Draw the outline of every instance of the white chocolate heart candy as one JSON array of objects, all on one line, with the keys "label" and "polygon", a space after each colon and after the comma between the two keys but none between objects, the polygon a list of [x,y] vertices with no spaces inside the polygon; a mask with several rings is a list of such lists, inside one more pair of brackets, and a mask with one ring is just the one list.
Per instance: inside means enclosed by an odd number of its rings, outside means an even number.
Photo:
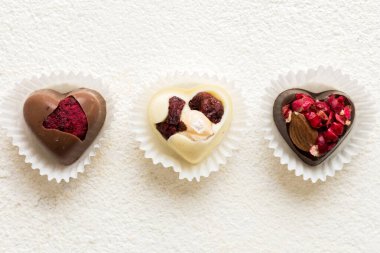
[{"label": "white chocolate heart candy", "polygon": [[[221,87],[214,85],[185,84],[166,88],[157,92],[151,99],[148,108],[148,119],[153,131],[163,143],[163,145],[167,145],[179,155],[188,162],[194,164],[201,162],[222,140],[225,134],[229,128],[232,120],[232,103],[229,94]],[[210,94],[220,101],[223,105],[224,113],[219,123],[214,124],[201,112],[197,110],[191,110],[188,103],[198,92],[206,92]],[[170,136],[167,140],[157,129],[156,124],[163,122],[167,118],[169,111],[169,99],[176,96],[185,102],[180,118],[186,127],[186,131],[180,131]]]}]

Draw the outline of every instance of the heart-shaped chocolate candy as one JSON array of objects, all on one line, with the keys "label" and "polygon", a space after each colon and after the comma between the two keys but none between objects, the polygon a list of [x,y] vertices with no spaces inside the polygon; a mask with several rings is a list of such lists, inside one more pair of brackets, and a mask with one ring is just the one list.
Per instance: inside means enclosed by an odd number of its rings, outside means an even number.
[{"label": "heart-shaped chocolate candy", "polygon": [[201,162],[222,140],[231,123],[232,117],[232,104],[230,96],[223,88],[213,85],[191,85],[183,87],[179,86],[165,88],[157,92],[152,98],[148,106],[148,117],[152,130],[161,141],[162,144],[168,146],[189,163],[195,164]]},{"label": "heart-shaped chocolate candy", "polygon": [[46,147],[54,154],[59,162],[65,165],[73,164],[90,145],[98,134],[104,123],[106,115],[106,103],[103,97],[96,91],[90,89],[82,88],[63,94],[51,89],[44,89],[33,92],[27,99],[24,104],[23,112],[25,121],[32,131],[42,143]]},{"label": "heart-shaped chocolate candy", "polygon": [[[355,115],[355,108],[353,103],[345,93],[335,90],[331,90],[315,93],[302,89],[295,88],[287,90],[281,93],[276,99],[273,106],[273,115],[274,121],[281,135],[290,147],[302,161],[311,166],[315,166],[323,162],[334,152],[347,136],[350,131]],[[325,149],[322,155],[318,155],[318,148]],[[345,109],[349,107],[349,112],[347,112],[348,118],[345,118]],[[306,95],[302,99],[302,94]],[[310,111],[305,111],[306,107]],[[344,97],[338,99],[340,96]],[[342,110],[342,106],[345,106]]]}]

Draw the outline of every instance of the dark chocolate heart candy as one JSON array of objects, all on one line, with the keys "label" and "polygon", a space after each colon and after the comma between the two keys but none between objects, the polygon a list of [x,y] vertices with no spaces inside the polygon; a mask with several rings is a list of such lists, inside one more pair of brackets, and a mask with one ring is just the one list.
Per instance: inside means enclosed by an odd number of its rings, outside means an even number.
[{"label": "dark chocolate heart candy", "polygon": [[46,147],[55,155],[60,163],[67,165],[74,163],[90,145],[94,140],[103,126],[106,115],[106,103],[103,97],[97,92],[90,89],[82,88],[63,94],[50,89],[44,89],[33,92],[27,99],[24,104],[23,112],[25,121],[32,131],[42,143]]},{"label": "dark chocolate heart candy", "polygon": [[335,147],[320,157],[315,157],[310,154],[299,149],[295,146],[291,139],[289,135],[289,125],[285,121],[282,114],[282,107],[285,105],[290,103],[295,100],[295,94],[299,93],[303,93],[308,95],[317,100],[325,100],[328,96],[333,94],[338,95],[342,95],[346,97],[348,104],[352,107],[351,118],[351,122],[353,122],[355,117],[355,108],[353,103],[348,96],[344,93],[340,91],[334,90],[329,90],[318,93],[314,93],[303,89],[294,88],[285,91],[280,94],[276,99],[273,106],[273,115],[274,121],[280,133],[290,147],[297,155],[300,159],[310,166],[314,166],[318,165],[327,159],[334,152],[347,136],[351,129],[352,124],[346,128],[345,132],[339,139]]}]

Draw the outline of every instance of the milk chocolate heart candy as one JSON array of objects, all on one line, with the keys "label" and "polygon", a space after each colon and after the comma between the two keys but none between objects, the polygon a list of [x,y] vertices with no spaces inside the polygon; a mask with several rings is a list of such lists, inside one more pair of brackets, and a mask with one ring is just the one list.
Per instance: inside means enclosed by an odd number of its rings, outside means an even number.
[{"label": "milk chocolate heart candy", "polygon": [[73,164],[76,161],[95,139],[102,127],[106,116],[106,103],[103,97],[97,92],[90,89],[82,88],[63,94],[50,89],[44,89],[33,92],[27,99],[24,104],[23,112],[25,121],[32,131],[42,143],[46,147],[54,154],[59,162],[65,165]]},{"label": "milk chocolate heart candy", "polygon": [[350,131],[355,117],[355,108],[353,103],[347,95],[342,92],[334,90],[330,90],[319,93],[314,93],[301,89],[290,89],[283,92],[276,98],[273,108],[273,113],[274,121],[280,133],[292,150],[307,164],[311,166],[315,166],[321,163],[329,157],[342,143]]},{"label": "milk chocolate heart candy", "polygon": [[148,107],[148,119],[153,131],[163,144],[168,146],[189,163],[195,164],[201,162],[222,140],[232,121],[232,104],[231,99],[228,94],[223,88],[213,85],[198,85],[198,86],[187,88],[177,87],[168,87],[156,93],[151,100]]}]

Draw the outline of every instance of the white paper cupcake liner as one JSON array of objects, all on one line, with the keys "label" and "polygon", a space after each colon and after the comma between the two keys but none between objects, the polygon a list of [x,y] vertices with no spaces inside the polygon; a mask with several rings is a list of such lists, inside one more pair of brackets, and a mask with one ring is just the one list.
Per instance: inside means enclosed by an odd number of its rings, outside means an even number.
[{"label": "white paper cupcake liner", "polygon": [[[143,89],[142,94],[138,95],[138,99],[135,104],[132,117],[135,121],[132,123],[132,128],[136,136],[136,140],[140,143],[139,148],[145,152],[145,157],[152,159],[154,164],[160,164],[166,168],[172,167],[174,171],[179,173],[179,178],[191,181],[195,179],[199,182],[201,177],[208,177],[212,171],[218,171],[220,166],[226,164],[228,157],[232,156],[234,150],[239,149],[239,144],[247,129],[247,119],[246,108],[244,100],[240,90],[231,82],[228,82],[225,78],[221,79],[216,76],[182,73],[176,73],[159,79],[158,81],[149,85]],[[203,84],[212,84],[219,85],[225,88],[232,98],[233,108],[233,118],[229,129],[221,142],[204,160],[197,164],[190,164],[176,154],[175,152],[165,145],[163,145],[151,129],[148,122],[147,115],[149,100],[158,90],[168,86],[179,86],[186,83]]]},{"label": "white paper cupcake liner", "polygon": [[[265,139],[269,141],[269,148],[274,149],[274,156],[280,158],[280,163],[286,165],[289,170],[294,170],[296,176],[303,176],[304,180],[310,180],[314,183],[319,180],[325,181],[328,176],[334,176],[336,172],[342,169],[345,164],[350,162],[354,156],[360,153],[368,140],[375,123],[374,122],[375,118],[373,114],[375,110],[375,104],[370,95],[366,90],[364,86],[358,84],[357,80],[351,80],[349,76],[342,74],[341,70],[335,70],[331,67],[320,67],[316,70],[310,69],[306,72],[300,71],[296,73],[290,72],[285,76],[280,75],[277,81],[272,81],[270,86],[265,89],[265,94],[262,98],[262,109],[264,114],[265,124],[264,129]],[[345,92],[351,99],[355,106],[355,118],[351,130],[346,138],[334,152],[331,156],[327,158],[324,162],[316,166],[310,166],[306,164],[292,151],[279,132],[273,120],[273,105],[275,100],[280,93],[290,88],[300,88],[315,92],[320,92],[331,89]]]},{"label": "white paper cupcake liner", "polygon": [[[83,173],[86,165],[90,164],[91,160],[96,154],[96,150],[100,148],[100,144],[106,133],[110,128],[114,113],[114,106],[115,100],[107,85],[103,84],[100,79],[96,79],[89,75],[60,72],[47,75],[43,75],[39,77],[34,77],[29,80],[24,80],[14,86],[4,95],[2,104],[0,110],[0,123],[2,128],[4,128],[8,136],[11,137],[13,145],[18,147],[20,155],[25,156],[25,162],[31,164],[32,169],[38,169],[41,176],[46,175],[49,181],[55,179],[59,184],[62,180],[69,182],[70,178],[77,178],[78,173]],[[68,92],[74,89],[83,87],[98,91],[106,100],[107,112],[104,124],[100,132],[91,144],[77,161],[70,165],[65,166],[56,161],[50,151],[45,148],[32,132],[25,122],[23,115],[23,105],[28,96],[34,91],[45,88],[53,89],[62,92]]]}]

